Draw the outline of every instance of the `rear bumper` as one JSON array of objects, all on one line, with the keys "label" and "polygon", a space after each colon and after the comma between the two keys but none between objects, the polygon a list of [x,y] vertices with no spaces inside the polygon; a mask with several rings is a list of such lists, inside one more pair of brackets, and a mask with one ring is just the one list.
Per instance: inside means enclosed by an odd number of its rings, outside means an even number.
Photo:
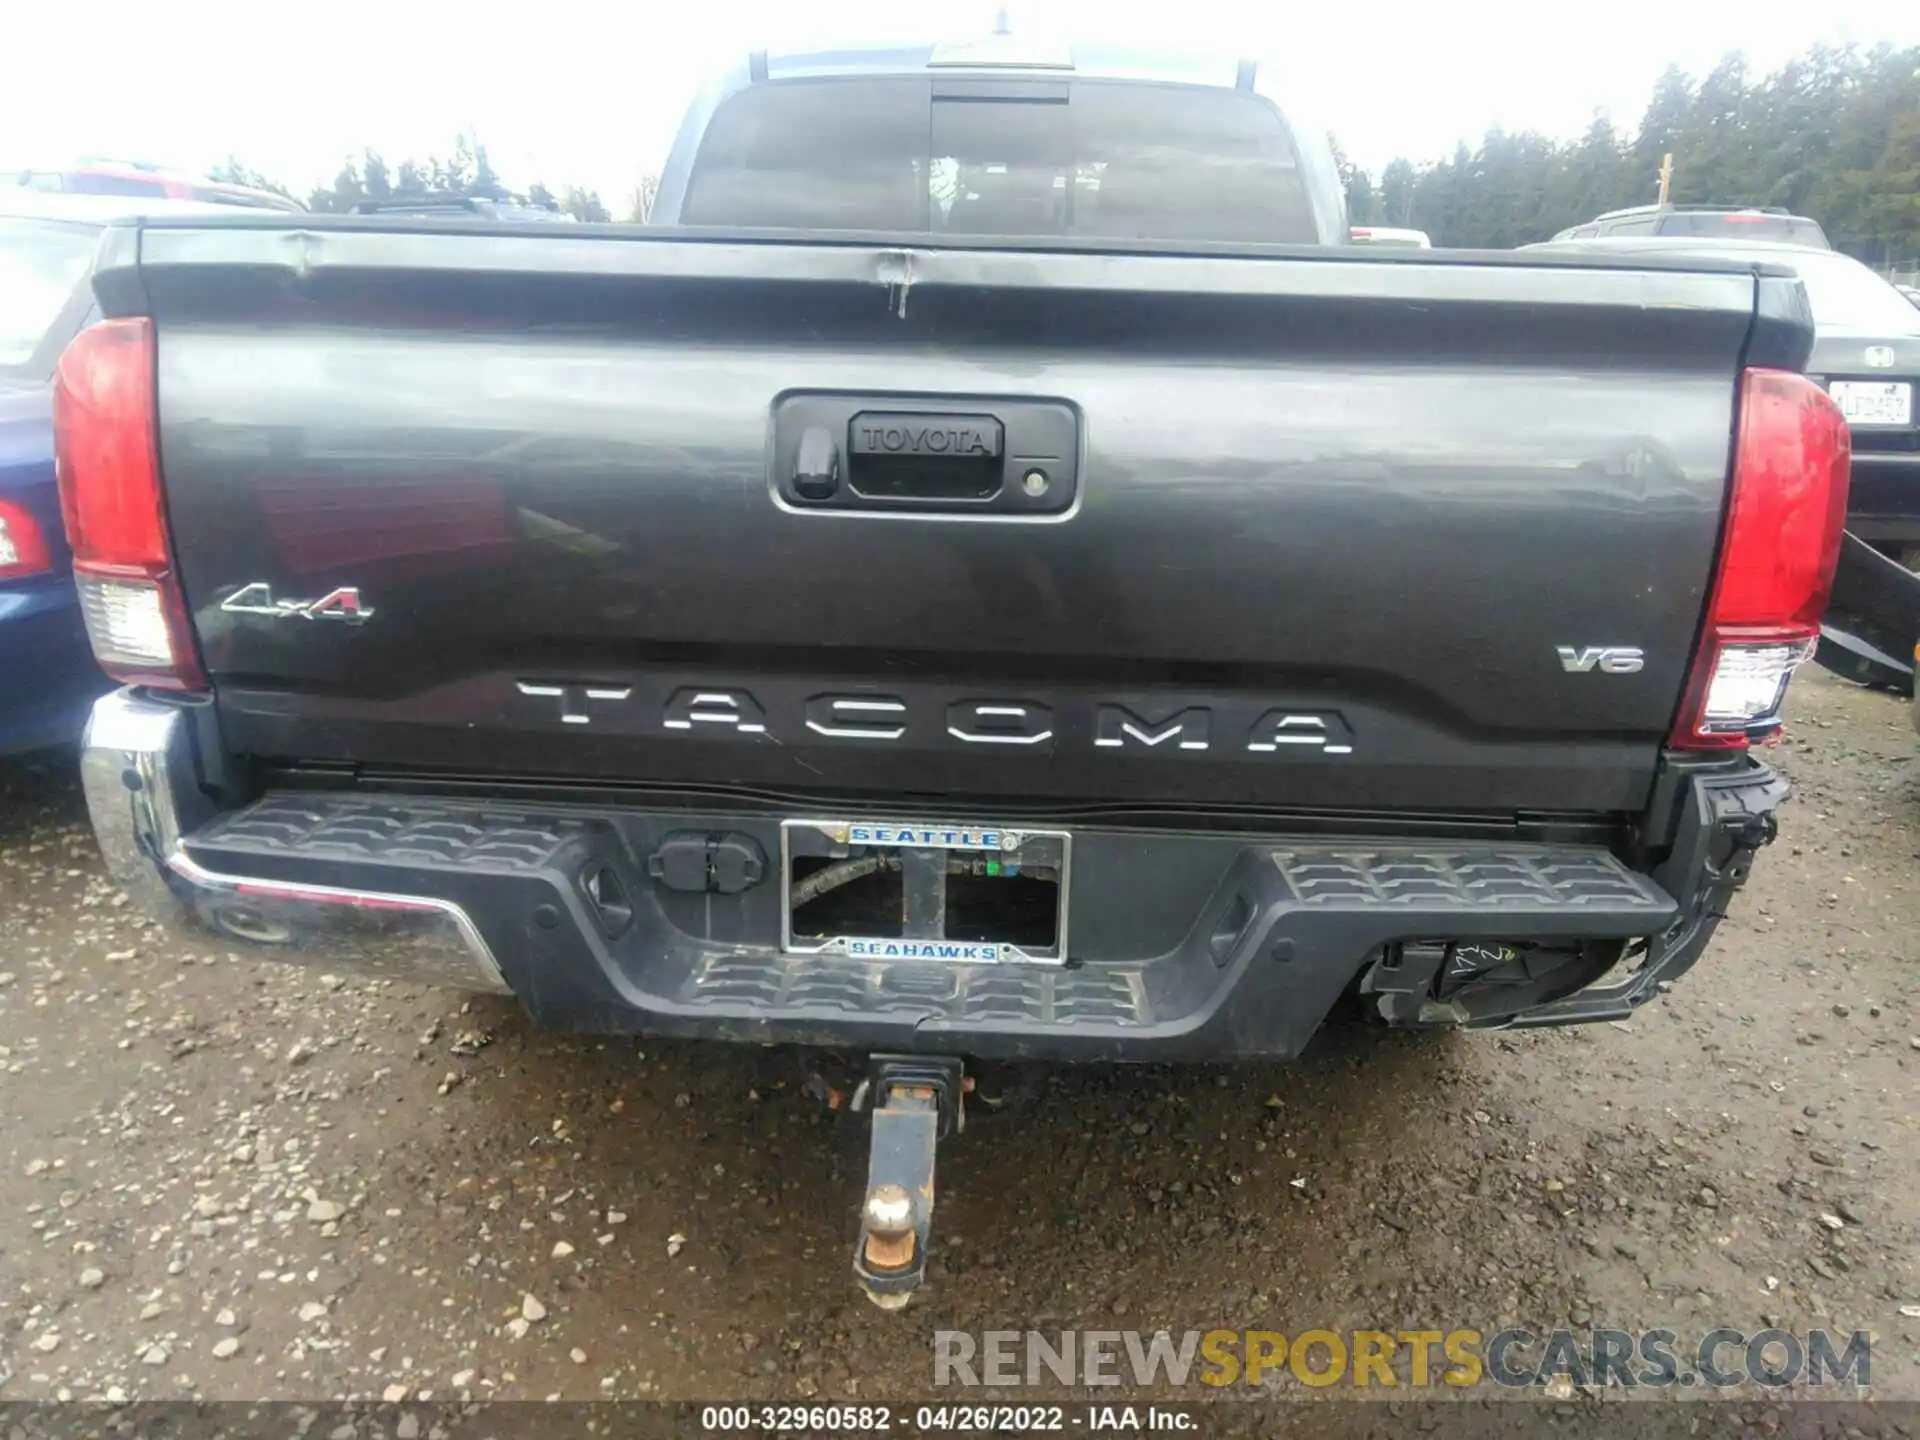
[{"label": "rear bumper", "polygon": [[[778,854],[778,817],[600,806],[475,802],[388,795],[280,793],[238,810],[217,811],[202,785],[190,714],[173,704],[120,691],[95,705],[83,760],[84,785],[103,853],[115,878],[162,918],[279,959],[400,979],[515,994],[540,1022],[578,1030],[1048,1059],[1163,1060],[1295,1055],[1343,993],[1357,987],[1380,996],[1382,1012],[1407,1023],[1571,1023],[1626,1015],[1693,963],[1771,826],[1786,786],[1758,764],[1707,772],[1682,780],[1670,858],[1651,874],[1636,874],[1599,846],[1365,840],[1075,829],[1069,966],[953,964],[781,953],[779,885],[770,879],[727,894],[670,892],[652,882],[647,861],[667,834],[727,830]],[[1396,992],[1402,941],[1556,941],[1568,946],[1627,938],[1648,940],[1646,964],[1518,1015]],[[586,877],[612,871],[624,904],[601,905]]]}]

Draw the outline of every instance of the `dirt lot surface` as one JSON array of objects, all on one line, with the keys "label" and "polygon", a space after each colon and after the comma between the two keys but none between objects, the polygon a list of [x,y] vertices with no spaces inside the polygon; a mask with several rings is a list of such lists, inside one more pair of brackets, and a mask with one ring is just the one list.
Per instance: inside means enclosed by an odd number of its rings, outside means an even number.
[{"label": "dirt lot surface", "polygon": [[1050,1071],[944,1148],[932,1283],[902,1316],[882,1315],[854,1291],[847,1267],[866,1136],[804,1095],[798,1056],[714,1046],[592,1041],[535,1032],[511,1005],[251,963],[214,944],[176,947],[147,930],[101,875],[69,757],[0,764],[0,1398],[924,1398],[932,1392],[933,1330],[1546,1327],[1870,1329],[1877,1395],[1920,1401],[1920,1216],[1920,767],[1903,703],[1815,675],[1800,682],[1780,762],[1799,792],[1733,917],[1694,974],[1628,1024],[1535,1033],[1409,1037],[1342,1028],[1295,1068]]}]

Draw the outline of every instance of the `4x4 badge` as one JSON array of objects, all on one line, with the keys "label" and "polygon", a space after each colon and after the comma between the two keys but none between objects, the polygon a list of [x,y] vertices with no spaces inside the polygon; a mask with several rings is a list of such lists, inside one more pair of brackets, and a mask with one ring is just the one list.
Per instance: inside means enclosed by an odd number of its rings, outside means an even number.
[{"label": "4x4 badge", "polygon": [[222,603],[220,608],[226,612],[269,616],[274,618],[291,617],[332,620],[357,625],[372,617],[374,609],[363,605],[357,587],[341,587],[316,600],[275,600],[268,582],[255,582],[244,587]]}]

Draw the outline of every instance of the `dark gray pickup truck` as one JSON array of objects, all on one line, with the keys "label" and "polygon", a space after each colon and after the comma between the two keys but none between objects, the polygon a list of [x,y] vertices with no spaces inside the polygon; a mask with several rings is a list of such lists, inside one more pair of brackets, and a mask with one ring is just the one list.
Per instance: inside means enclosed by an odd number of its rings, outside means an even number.
[{"label": "dark gray pickup truck", "polygon": [[797,1043],[869,1053],[875,1153],[855,1265],[872,1294],[898,1303],[924,1266],[934,1136],[959,1123],[967,1062],[1005,1058],[1130,1061],[1293,1056],[1345,997],[1398,1025],[1542,1025],[1623,1017],[1692,966],[1773,826],[1785,787],[1754,754],[1816,632],[1846,503],[1847,427],[1803,367],[1813,332],[1799,282],[1762,260],[1534,256],[1351,249],[1325,145],[1289,127],[1249,66],[1163,68],[1084,51],[1035,63],[926,50],[746,62],[695,107],[650,228],[305,216],[145,222],[110,232],[95,284],[105,321],[76,340],[59,372],[60,479],[92,641],[123,688],[95,710],[83,762],[92,815],[113,873],[160,913],[270,957],[514,994],[539,1022],[586,1031]]}]

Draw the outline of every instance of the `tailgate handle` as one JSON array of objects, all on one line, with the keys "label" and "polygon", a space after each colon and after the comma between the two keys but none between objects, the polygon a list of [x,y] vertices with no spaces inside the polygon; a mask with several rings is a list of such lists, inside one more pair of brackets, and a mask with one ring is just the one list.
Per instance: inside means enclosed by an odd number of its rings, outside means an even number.
[{"label": "tailgate handle", "polygon": [[792,508],[1040,518],[1070,510],[1077,491],[1080,423],[1077,408],[1058,400],[909,397],[889,401],[874,396],[792,393],[775,402],[772,486]]},{"label": "tailgate handle", "polygon": [[854,416],[849,426],[849,485],[856,494],[867,499],[983,502],[992,500],[1002,487],[1006,429],[1000,420],[988,414],[935,414],[896,412],[865,412]]}]

